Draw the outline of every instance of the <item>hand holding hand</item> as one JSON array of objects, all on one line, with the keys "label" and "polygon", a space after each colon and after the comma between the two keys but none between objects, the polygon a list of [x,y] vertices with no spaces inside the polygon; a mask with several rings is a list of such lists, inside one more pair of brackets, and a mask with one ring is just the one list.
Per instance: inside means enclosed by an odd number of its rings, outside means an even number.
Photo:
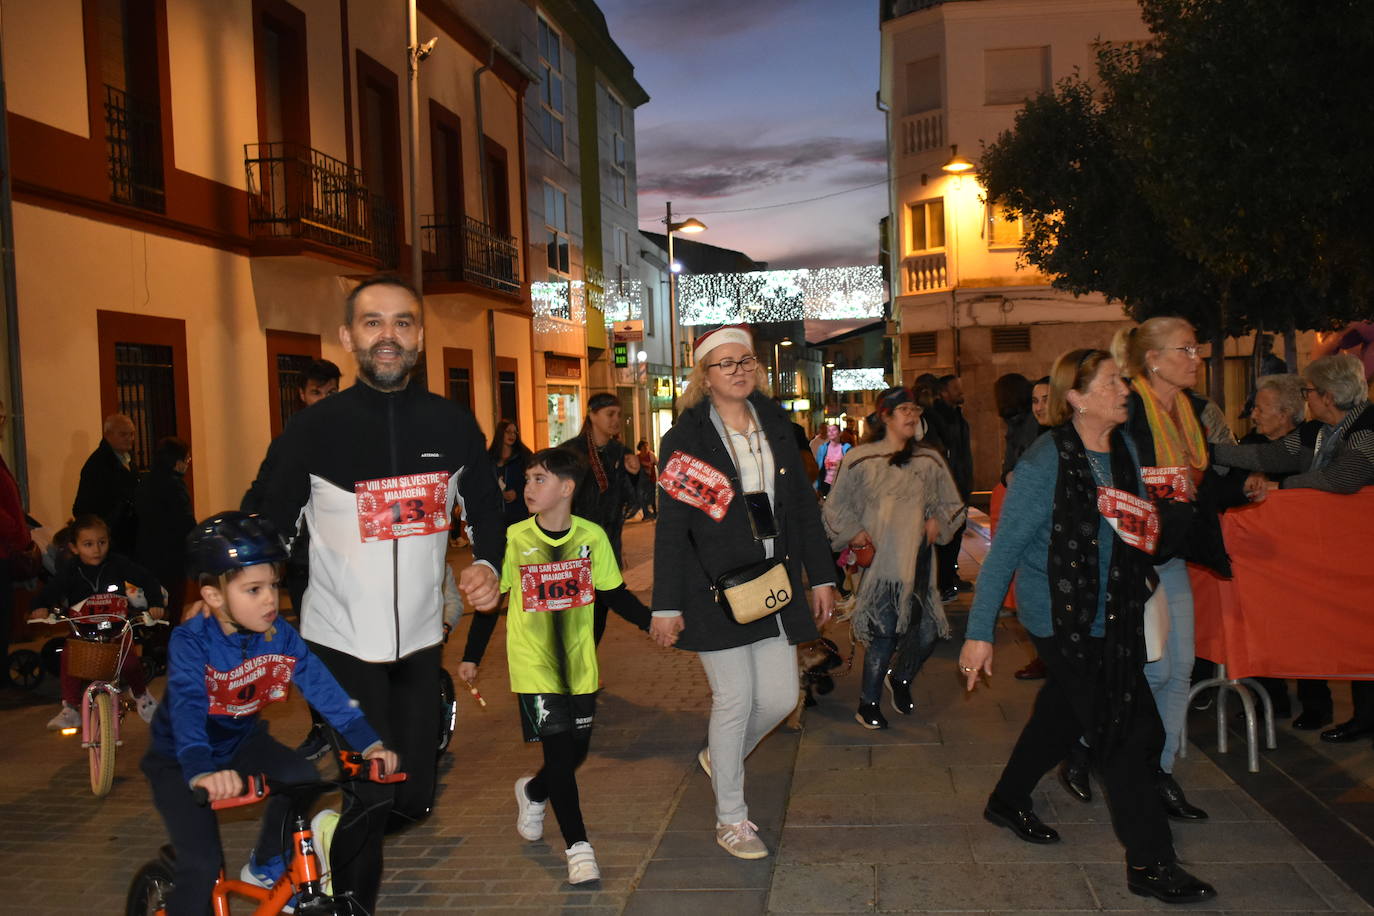
[{"label": "hand holding hand", "polygon": [[473,564],[462,571],[459,577],[459,587],[469,605],[478,611],[490,611],[496,607],[500,597],[500,582],[494,571],[486,564]]},{"label": "hand holding hand", "polygon": [[965,641],[960,653],[958,664],[961,677],[965,680],[966,690],[971,692],[977,684],[980,672],[992,677],[993,643],[970,639]]},{"label": "hand holding hand", "polygon": [[651,637],[655,643],[664,648],[672,647],[677,641],[685,626],[681,615],[675,616],[656,616],[652,618],[649,631]]}]

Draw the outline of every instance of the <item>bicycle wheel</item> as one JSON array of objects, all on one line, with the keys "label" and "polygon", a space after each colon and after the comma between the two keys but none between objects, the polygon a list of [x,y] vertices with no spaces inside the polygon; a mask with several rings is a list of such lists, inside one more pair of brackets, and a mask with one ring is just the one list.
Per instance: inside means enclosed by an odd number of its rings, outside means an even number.
[{"label": "bicycle wheel", "polygon": [[152,861],[145,864],[135,875],[131,882],[126,901],[126,916],[160,916],[165,913],[166,900],[173,887],[173,873],[163,861]]},{"label": "bicycle wheel", "polygon": [[116,735],[114,717],[113,699],[107,691],[99,690],[94,694],[90,716],[89,760],[92,791],[98,798],[108,794],[113,783],[116,746]]},{"label": "bicycle wheel", "polygon": [[457,710],[457,703],[455,687],[452,677],[446,669],[440,668],[440,723],[437,753],[441,755],[449,745],[456,726]]},{"label": "bicycle wheel", "polygon": [[7,675],[11,684],[16,687],[25,690],[33,690],[42,681],[44,674],[42,660],[39,654],[29,649],[22,649],[12,652],[7,659]]}]

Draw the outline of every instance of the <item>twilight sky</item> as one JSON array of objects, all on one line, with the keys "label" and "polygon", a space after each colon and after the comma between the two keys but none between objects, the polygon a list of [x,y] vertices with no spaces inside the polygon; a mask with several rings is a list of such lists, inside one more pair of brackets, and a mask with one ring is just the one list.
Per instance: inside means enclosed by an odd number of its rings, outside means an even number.
[{"label": "twilight sky", "polygon": [[[879,40],[876,3],[858,0],[598,0],[615,40],[630,59],[652,101],[636,110],[640,228],[660,232],[665,201],[672,200],[675,219],[698,216],[710,229],[693,240],[740,250],[772,267],[833,266],[875,263],[879,222],[886,211],[884,123],[876,104]],[[815,202],[742,212],[719,212],[803,200],[865,185],[872,186]]]}]

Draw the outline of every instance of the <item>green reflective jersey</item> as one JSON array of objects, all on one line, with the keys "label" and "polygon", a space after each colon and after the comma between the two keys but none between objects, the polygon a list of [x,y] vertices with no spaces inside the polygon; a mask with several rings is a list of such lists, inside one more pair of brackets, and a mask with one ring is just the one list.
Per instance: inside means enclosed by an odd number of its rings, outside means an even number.
[{"label": "green reflective jersey", "polygon": [[502,571],[501,590],[510,594],[507,622],[507,650],[511,689],[515,693],[596,693],[600,683],[593,629],[593,605],[596,589],[611,590],[624,584],[617,563],[603,528],[583,518],[572,515],[570,531],[555,541],[538,528],[536,516],[511,525],[507,530],[507,545]]}]

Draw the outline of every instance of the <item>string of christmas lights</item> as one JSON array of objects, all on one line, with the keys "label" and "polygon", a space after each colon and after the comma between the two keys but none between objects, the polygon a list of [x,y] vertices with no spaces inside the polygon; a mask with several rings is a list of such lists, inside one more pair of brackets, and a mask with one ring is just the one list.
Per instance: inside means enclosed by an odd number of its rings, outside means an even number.
[{"label": "string of christmas lights", "polygon": [[678,282],[678,311],[684,325],[715,325],[740,322],[762,323],[825,319],[881,318],[886,295],[880,267],[872,265],[855,267],[775,270],[728,274],[680,275]]},{"label": "string of christmas lights", "polygon": [[881,368],[863,368],[841,369],[837,368],[832,371],[831,391],[880,391],[889,387],[885,377],[885,370]]}]

